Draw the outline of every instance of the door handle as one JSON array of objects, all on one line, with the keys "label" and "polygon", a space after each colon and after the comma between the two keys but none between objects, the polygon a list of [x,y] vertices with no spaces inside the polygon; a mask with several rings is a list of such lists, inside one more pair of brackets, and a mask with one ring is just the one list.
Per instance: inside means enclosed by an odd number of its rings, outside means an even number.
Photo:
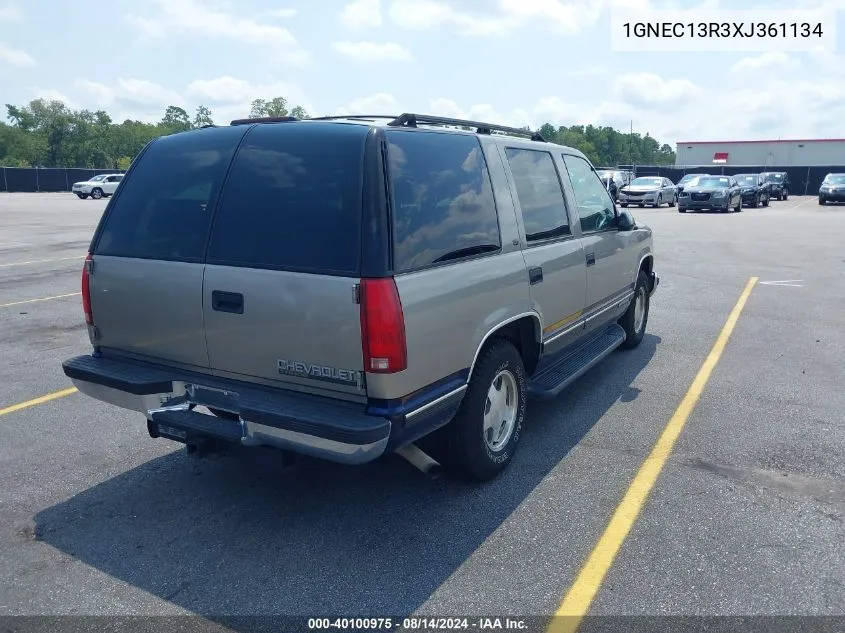
[{"label": "door handle", "polygon": [[219,291],[216,290],[212,292],[212,309],[216,311],[233,313],[238,314],[243,314],[244,308],[244,299],[242,294],[238,293]]},{"label": "door handle", "polygon": [[541,267],[533,267],[529,269],[529,279],[530,285],[534,285],[543,281],[543,271]]},{"label": "door handle", "polygon": [[587,267],[595,265],[596,261],[594,253],[586,253],[586,263]]}]

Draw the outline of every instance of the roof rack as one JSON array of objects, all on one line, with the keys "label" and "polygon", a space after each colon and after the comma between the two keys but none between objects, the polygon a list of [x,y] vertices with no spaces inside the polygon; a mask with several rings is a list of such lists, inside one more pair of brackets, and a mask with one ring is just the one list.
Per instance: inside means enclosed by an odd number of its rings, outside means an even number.
[{"label": "roof rack", "polygon": [[400,115],[365,115],[361,114],[351,115],[339,115],[315,117],[309,120],[365,120],[388,119],[387,125],[395,127],[416,127],[420,125],[448,125],[471,128],[475,128],[476,133],[489,135],[493,132],[499,132],[504,134],[529,138],[534,141],[546,142],[539,132],[481,122],[420,114],[404,113]]},{"label": "roof rack", "polygon": [[404,113],[392,121],[387,125],[398,127],[416,127],[420,124],[427,125],[450,125],[464,127],[476,128],[476,133],[489,135],[493,132],[498,132],[508,135],[526,137],[533,141],[546,142],[539,132],[528,130],[468,120],[409,113]]},{"label": "roof rack", "polygon": [[387,119],[393,120],[397,118],[397,115],[366,115],[358,114],[356,115],[338,115],[315,117],[310,118],[309,120],[364,120]]},{"label": "roof rack", "polygon": [[270,123],[281,122],[298,121],[298,117],[286,116],[279,116],[277,117],[266,117],[250,118],[238,119],[231,121],[230,125],[241,125],[257,123]]}]

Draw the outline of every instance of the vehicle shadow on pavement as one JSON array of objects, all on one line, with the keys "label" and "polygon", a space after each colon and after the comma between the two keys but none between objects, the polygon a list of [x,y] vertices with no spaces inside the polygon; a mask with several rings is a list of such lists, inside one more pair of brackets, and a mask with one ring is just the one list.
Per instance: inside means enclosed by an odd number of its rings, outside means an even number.
[{"label": "vehicle shadow on pavement", "polygon": [[628,402],[638,395],[631,385],[656,352],[660,337],[648,334],[637,349],[613,354],[551,402],[530,402],[526,431],[514,462],[498,479],[483,485],[465,484],[446,476],[432,481],[395,454],[365,466],[349,467],[313,460],[304,461],[293,470],[282,472],[275,451],[251,451],[248,456],[226,456],[194,461],[179,450],[141,465],[37,514],[35,538],[102,572],[182,608],[236,629],[247,630],[227,619],[232,616],[268,615],[396,617],[413,613],[493,533],[617,401]]}]

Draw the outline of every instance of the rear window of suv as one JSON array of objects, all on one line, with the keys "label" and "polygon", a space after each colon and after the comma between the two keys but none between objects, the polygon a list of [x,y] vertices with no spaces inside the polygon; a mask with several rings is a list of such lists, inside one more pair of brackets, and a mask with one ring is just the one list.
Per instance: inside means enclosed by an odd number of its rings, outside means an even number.
[{"label": "rear window of suv", "polygon": [[437,132],[387,130],[387,138],[393,199],[394,269],[401,272],[498,251],[501,247],[497,212],[487,165],[478,139],[472,135]]},{"label": "rear window of suv", "polygon": [[356,274],[359,267],[360,227],[362,208],[363,159],[365,142],[369,130],[368,126],[323,122],[261,124],[250,131],[237,155],[221,197],[209,248],[207,263],[328,274]]},{"label": "rear window of suv", "polygon": [[243,128],[232,127],[162,137],[151,144],[133,167],[130,178],[126,178],[104,217],[95,248],[97,254],[136,258],[199,262],[203,260],[214,201],[238,144],[245,132]]}]

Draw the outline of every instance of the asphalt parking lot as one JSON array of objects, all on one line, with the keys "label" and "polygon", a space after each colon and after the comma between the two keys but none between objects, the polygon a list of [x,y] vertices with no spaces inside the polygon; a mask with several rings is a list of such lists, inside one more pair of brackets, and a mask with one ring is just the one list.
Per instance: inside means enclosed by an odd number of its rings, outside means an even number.
[{"label": "asphalt parking lot", "polygon": [[551,614],[557,610],[656,441],[679,407],[749,280],[756,278],[730,337],[651,492],[596,591],[589,614],[845,615],[845,247],[845,206],[818,207],[814,197],[798,197],[736,214],[679,214],[676,209],[632,209],[636,218],[654,229],[660,286],[653,298],[647,336],[636,351],[616,352],[553,402],[530,403],[526,433],[514,463],[498,480],[481,486],[425,477],[397,455],[360,468],[310,461],[282,473],[272,453],[194,460],[173,442],[149,439],[143,417],[71,392],[33,405],[31,400],[69,388],[60,361],[89,350],[79,295],[81,260],[106,201],[79,200],[70,194],[0,194],[0,614],[198,614],[211,618],[255,614],[397,616],[409,614],[519,616]]}]

